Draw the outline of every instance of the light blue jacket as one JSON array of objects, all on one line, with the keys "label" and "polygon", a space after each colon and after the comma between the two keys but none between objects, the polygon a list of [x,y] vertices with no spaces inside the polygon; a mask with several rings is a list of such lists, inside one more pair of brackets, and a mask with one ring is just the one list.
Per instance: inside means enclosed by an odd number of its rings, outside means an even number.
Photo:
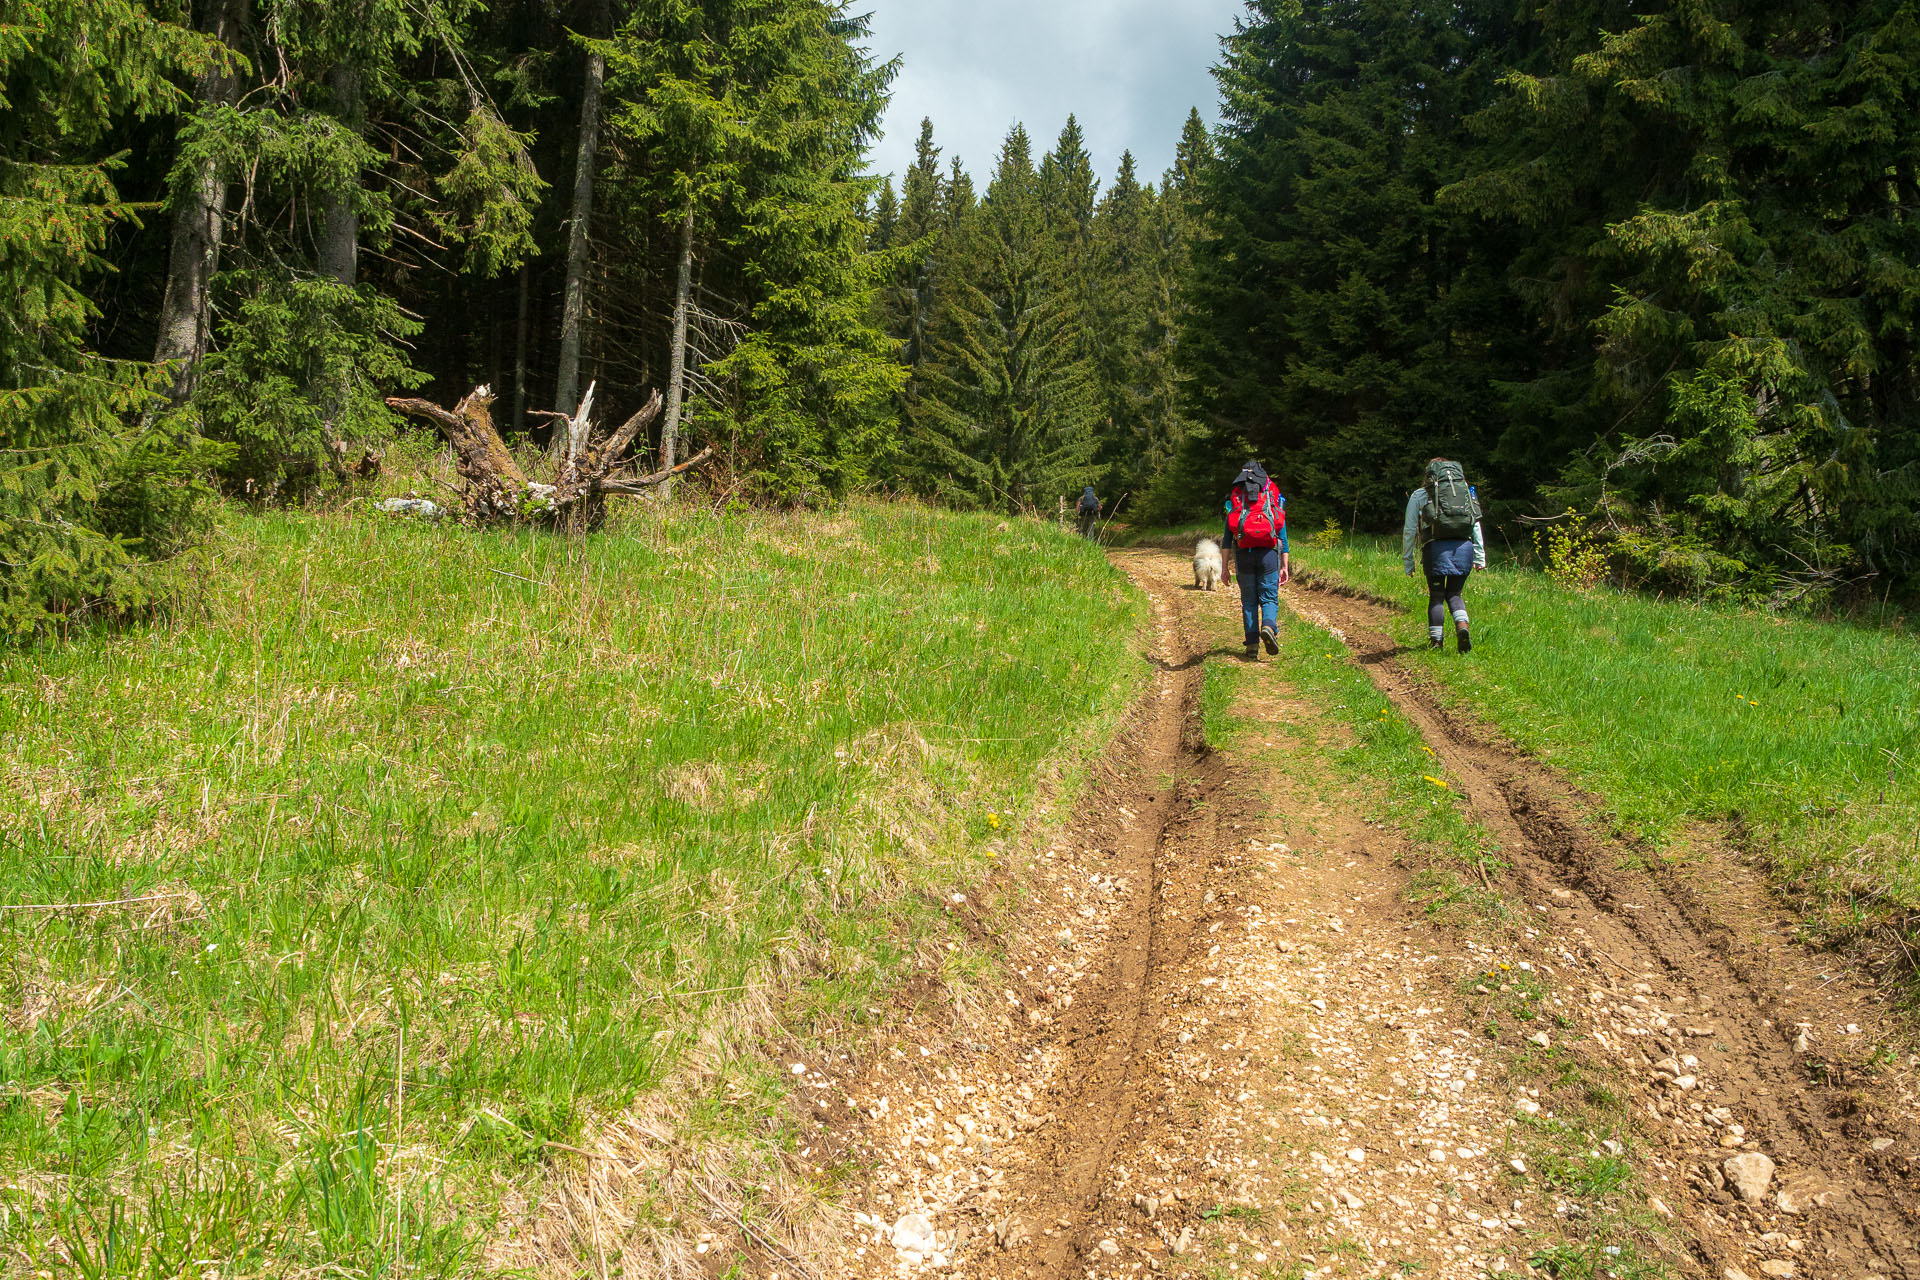
[{"label": "light blue jacket", "polygon": [[[1419,518],[1429,499],[1425,488],[1421,487],[1413,491],[1407,503],[1403,533],[1403,566],[1408,575],[1414,574],[1419,566]],[[1476,521],[1473,528],[1474,568],[1483,570],[1487,565],[1484,541],[1480,522]]]}]

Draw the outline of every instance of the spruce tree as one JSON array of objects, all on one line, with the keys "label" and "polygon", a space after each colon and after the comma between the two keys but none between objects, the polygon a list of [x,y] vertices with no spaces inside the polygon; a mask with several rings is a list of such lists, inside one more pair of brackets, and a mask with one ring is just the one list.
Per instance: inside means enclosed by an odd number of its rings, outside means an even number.
[{"label": "spruce tree", "polygon": [[1147,317],[1142,339],[1141,407],[1146,435],[1144,458],[1135,482],[1142,492],[1135,510],[1137,517],[1156,523],[1168,523],[1211,508],[1221,462],[1210,430],[1191,415],[1182,376],[1180,340],[1190,323],[1194,244],[1206,233],[1201,184],[1214,159],[1213,140],[1196,108],[1188,115],[1172,166],[1165,172],[1152,207],[1149,229],[1153,267],[1146,299]]},{"label": "spruce tree", "polygon": [[115,231],[138,216],[114,185],[115,162],[102,153],[102,142],[120,119],[160,116],[186,104],[175,80],[218,73],[232,64],[219,44],[126,0],[32,0],[0,25],[0,292],[0,622],[0,634],[21,635],[93,605],[128,606],[145,597],[140,558],[168,553],[189,526],[200,450],[177,416],[160,413],[171,381],[167,367],[107,358],[87,346],[88,323],[98,314],[84,288],[106,265],[102,255]]},{"label": "spruce tree", "polygon": [[1513,91],[1481,114],[1478,163],[1444,197],[1496,230],[1512,248],[1511,287],[1529,313],[1537,372],[1501,387],[1511,424],[1502,452],[1542,475],[1545,506],[1578,505],[1596,517],[1629,575],[1670,588],[1802,598],[1851,577],[1909,573],[1920,462],[1914,446],[1914,233],[1906,213],[1914,151],[1911,133],[1889,125],[1915,112],[1916,37],[1910,13],[1897,4],[1701,4],[1659,8],[1636,16],[1620,2],[1562,0],[1541,8],[1538,48],[1509,79]]},{"label": "spruce tree", "polygon": [[916,159],[903,178],[896,244],[909,254],[892,273],[886,295],[886,321],[889,334],[901,343],[901,358],[911,371],[920,368],[926,357],[927,332],[939,294],[938,276],[945,260],[941,207],[946,194],[931,119],[923,120],[916,144]]},{"label": "spruce tree", "polygon": [[[465,46],[468,24],[478,10],[469,0],[363,0],[319,7],[289,0],[253,0],[237,38],[254,53],[254,72],[236,102],[206,101],[181,134],[174,183],[175,202],[194,202],[207,185],[241,187],[233,231],[211,284],[216,319],[191,400],[206,436],[230,446],[226,475],[244,494],[292,496],[319,479],[345,478],[344,461],[384,442],[399,426],[383,398],[427,380],[413,365],[405,344],[424,328],[397,299],[415,265],[396,241],[428,245],[437,273],[491,275],[516,267],[531,246],[534,211],[545,187],[526,152],[527,138],[504,122]],[[384,150],[368,141],[375,129],[390,140]]]},{"label": "spruce tree", "polygon": [[1434,11],[1402,0],[1316,0],[1298,5],[1261,1],[1252,20],[1230,37],[1220,73],[1225,110],[1221,155],[1207,182],[1211,234],[1197,245],[1195,309],[1188,333],[1196,412],[1224,431],[1223,474],[1242,447],[1261,453],[1297,494],[1306,519],[1335,514],[1381,527],[1394,521],[1422,459],[1440,452],[1466,458],[1483,478],[1504,426],[1489,385],[1515,376],[1498,301],[1505,288],[1497,246],[1438,204],[1437,194],[1470,162],[1466,117],[1495,95],[1511,51],[1504,8],[1484,0]]},{"label": "spruce tree", "polygon": [[614,199],[623,218],[659,228],[675,247],[667,370],[670,416],[662,440],[663,458],[676,446],[671,406],[683,397],[701,428],[727,439],[754,492],[786,502],[830,497],[864,482],[872,464],[895,440],[894,396],[904,377],[872,315],[877,268],[868,256],[863,211],[875,185],[860,175],[894,67],[872,64],[858,45],[866,30],[844,3],[821,0],[645,0],[608,44],[615,147]]},{"label": "spruce tree", "polygon": [[1060,240],[1049,221],[1027,134],[1016,125],[1003,147],[993,181],[978,208],[961,213],[952,238],[957,268],[934,335],[916,434],[934,469],[929,479],[936,492],[951,501],[1012,511],[1050,510],[1095,475],[1097,393],[1073,294],[1059,282]]},{"label": "spruce tree", "polygon": [[951,269],[953,238],[945,208],[949,196],[948,181],[943,175],[931,120],[922,119],[914,162],[902,178],[899,214],[893,237],[894,257],[883,265],[883,286],[878,295],[880,322],[888,337],[896,343],[896,356],[908,373],[898,397],[899,445],[889,460],[886,477],[890,482],[924,488],[939,466],[923,446],[915,426],[921,410],[922,372],[929,357],[929,334],[945,291],[942,273]]},{"label": "spruce tree", "polygon": [[1103,415],[1100,455],[1107,488],[1115,494],[1138,490],[1145,478],[1165,462],[1161,425],[1150,421],[1154,361],[1165,354],[1165,315],[1160,312],[1162,267],[1154,237],[1157,201],[1151,188],[1140,185],[1133,156],[1129,151],[1098,209],[1081,277],[1090,350],[1099,385]]},{"label": "spruce tree", "polygon": [[892,247],[897,236],[899,219],[899,203],[890,180],[883,180],[874,198],[873,206],[868,216],[868,230],[867,243],[870,252],[881,253]]},{"label": "spruce tree", "polygon": [[[1554,496],[1596,510],[1631,568],[1666,586],[1800,598],[1861,577],[1908,573],[1920,543],[1920,380],[1914,343],[1920,320],[1920,237],[1912,220],[1916,143],[1907,122],[1920,115],[1920,38],[1909,5],[1699,3],[1650,12],[1631,26],[1602,22],[1591,4],[1552,3],[1543,15],[1550,31],[1565,32],[1548,75],[1522,80],[1500,116],[1508,126],[1485,174],[1462,187],[1462,201],[1527,229],[1530,259],[1569,264],[1546,280],[1561,287],[1532,297],[1544,313],[1566,315],[1593,334],[1584,381],[1548,387],[1542,399],[1569,419],[1568,401],[1591,405],[1588,438],[1564,440],[1566,485]],[[1552,183],[1536,176],[1545,165],[1562,166]]]}]

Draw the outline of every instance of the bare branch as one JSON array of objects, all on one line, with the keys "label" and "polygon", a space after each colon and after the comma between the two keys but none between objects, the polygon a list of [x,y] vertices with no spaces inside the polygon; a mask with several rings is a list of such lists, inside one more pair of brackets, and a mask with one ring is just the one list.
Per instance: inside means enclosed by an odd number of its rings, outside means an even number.
[{"label": "bare branch", "polygon": [[705,464],[715,456],[715,450],[709,446],[693,457],[673,467],[633,480],[602,480],[595,485],[597,493],[641,495],[669,480]]},{"label": "bare branch", "polygon": [[656,389],[650,396],[646,404],[591,453],[590,470],[600,474],[616,464],[640,431],[649,425],[662,412],[663,402],[660,392]]}]

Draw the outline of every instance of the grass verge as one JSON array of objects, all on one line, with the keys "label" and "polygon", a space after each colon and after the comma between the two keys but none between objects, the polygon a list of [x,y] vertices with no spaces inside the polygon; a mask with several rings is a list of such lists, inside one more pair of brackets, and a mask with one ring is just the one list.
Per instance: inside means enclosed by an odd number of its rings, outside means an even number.
[{"label": "grass verge", "polygon": [[[1471,818],[1468,803],[1418,732],[1326,633],[1283,608],[1280,617],[1281,654],[1274,660],[1289,681],[1328,717],[1285,719],[1275,728],[1291,737],[1296,750],[1312,752],[1335,763],[1334,777],[1344,785],[1362,784],[1370,806],[1363,819],[1404,836],[1412,845],[1412,895],[1432,913],[1493,921],[1504,915],[1505,907],[1491,886],[1491,877],[1502,868],[1497,841]],[[1337,726],[1328,736],[1325,723]]]},{"label": "grass verge", "polygon": [[425,526],[367,514],[235,516],[223,529],[194,611],[175,622],[0,657],[0,1083],[0,1253],[8,1270],[160,1277],[215,1259],[226,1274],[466,1272],[539,1259],[479,1247],[512,1238],[556,1151],[696,1067],[715,1075],[694,1120],[714,1131],[754,1132],[781,1090],[733,1057],[779,1003],[787,1035],[815,1020],[864,1017],[936,914],[932,890],[976,874],[993,847],[1011,847],[1063,773],[1104,741],[1142,679],[1131,645],[1144,609],[1090,545],[1038,525],[875,506],[810,517],[627,512],[605,534],[579,539]]},{"label": "grass verge", "polygon": [[1475,649],[1467,658],[1424,650],[1424,587],[1402,575],[1397,545],[1360,541],[1314,552],[1305,567],[1386,598],[1405,601],[1408,609],[1392,625],[1406,662],[1427,673],[1454,699],[1606,800],[1613,820],[1631,836],[1662,843],[1693,821],[1731,824],[1765,858],[1776,878],[1811,906],[1815,929],[1838,941],[1895,933],[1910,947],[1920,936],[1920,641],[1900,630],[1777,616],[1733,607],[1665,601],[1603,588],[1584,592],[1561,587],[1539,572],[1501,568],[1473,576],[1468,589]]}]

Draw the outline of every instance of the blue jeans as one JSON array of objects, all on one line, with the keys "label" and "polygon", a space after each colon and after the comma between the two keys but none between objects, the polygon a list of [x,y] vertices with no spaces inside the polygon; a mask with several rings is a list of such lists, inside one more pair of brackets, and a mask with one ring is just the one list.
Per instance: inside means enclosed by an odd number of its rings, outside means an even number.
[{"label": "blue jeans", "polygon": [[1236,573],[1239,578],[1242,601],[1245,644],[1250,647],[1259,642],[1259,630],[1263,624],[1277,629],[1280,554],[1277,548],[1261,549],[1238,549],[1234,551]]}]

